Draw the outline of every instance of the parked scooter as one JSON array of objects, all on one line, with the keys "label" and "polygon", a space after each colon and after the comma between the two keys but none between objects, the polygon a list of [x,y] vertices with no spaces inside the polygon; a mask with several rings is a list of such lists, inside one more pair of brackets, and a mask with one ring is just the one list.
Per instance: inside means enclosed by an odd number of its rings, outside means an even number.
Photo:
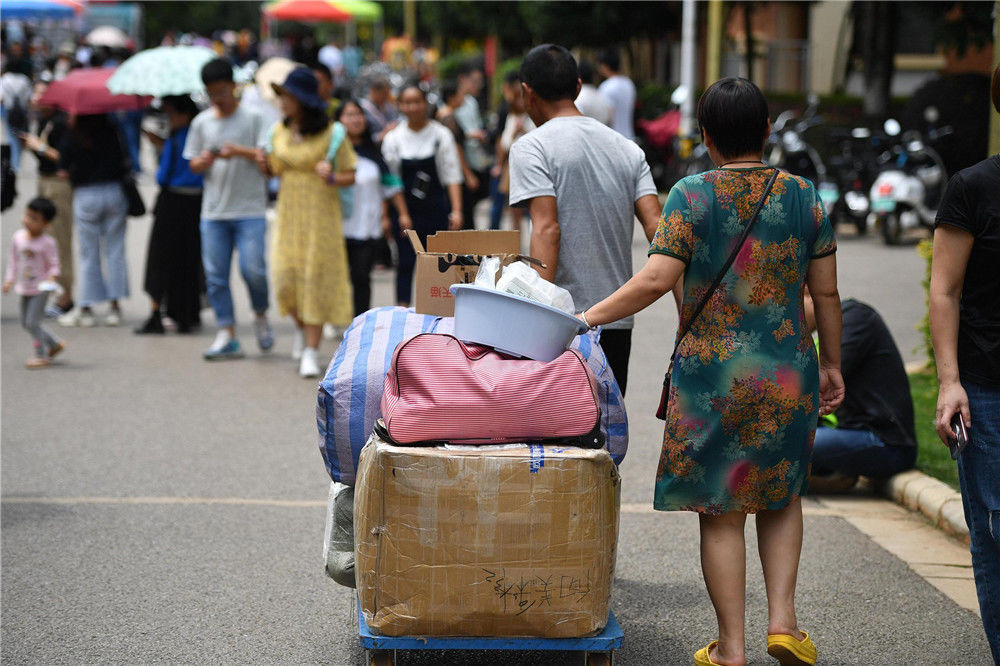
[{"label": "parked scooter", "polygon": [[837,185],[828,175],[826,167],[818,152],[802,138],[802,134],[809,128],[822,123],[822,118],[816,115],[819,98],[815,95],[810,95],[808,107],[800,120],[792,124],[795,119],[795,113],[789,110],[780,114],[773,124],[771,135],[765,148],[768,163],[782,168],[791,173],[810,180],[816,188],[828,215],[832,215],[835,205],[840,197]]},{"label": "parked scooter", "polygon": [[[871,207],[881,231],[884,242],[889,245],[898,245],[906,231],[920,227],[932,230],[938,208],[943,198],[947,180],[946,170],[942,159],[930,144],[943,136],[953,133],[950,127],[927,130],[926,137],[919,132],[911,131],[902,134],[900,142],[883,156],[884,166],[871,188]],[[893,137],[900,134],[900,124],[891,118],[885,122],[886,133]],[[936,109],[930,106],[927,111],[928,121],[932,123],[936,118]]]},{"label": "parked scooter", "polygon": [[835,226],[844,223],[852,224],[860,235],[867,233],[870,211],[870,190],[879,170],[879,157],[886,147],[886,138],[876,134],[866,127],[856,127],[849,130],[835,131],[833,135],[841,138],[839,153],[828,158],[831,174],[837,183],[841,196],[836,202],[831,220]]}]

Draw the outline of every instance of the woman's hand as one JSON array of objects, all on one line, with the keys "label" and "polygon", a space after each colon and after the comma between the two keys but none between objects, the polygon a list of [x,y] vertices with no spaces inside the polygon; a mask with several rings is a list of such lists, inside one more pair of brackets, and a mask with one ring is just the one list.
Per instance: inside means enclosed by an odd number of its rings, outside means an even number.
[{"label": "woman's hand", "polygon": [[464,175],[465,183],[465,187],[470,190],[478,190],[479,186],[479,180],[475,173],[468,169]]},{"label": "woman's hand", "polygon": [[323,182],[328,182],[333,172],[332,167],[329,162],[325,161],[321,161],[316,164],[315,168],[315,172],[325,181]]},{"label": "woman's hand", "polygon": [[825,416],[833,413],[840,405],[845,397],[846,391],[844,382],[839,368],[835,367],[829,367],[821,365],[819,369],[820,411],[820,415]]},{"label": "woman's hand", "polygon": [[399,219],[400,229],[403,231],[408,230],[413,228],[412,220],[408,214],[400,214]]},{"label": "woman's hand", "polygon": [[963,421],[968,429],[972,424],[968,395],[960,383],[956,381],[941,385],[939,389],[936,413],[936,428],[940,439],[947,445],[949,439],[955,437],[950,425],[955,413],[961,413]]},{"label": "woman's hand", "polygon": [[449,221],[449,230],[455,231],[461,229],[463,220],[461,212],[454,210],[450,212],[448,217]]},{"label": "woman's hand", "polygon": [[391,221],[388,215],[383,215],[381,219],[381,230],[384,238],[388,240],[392,238],[392,228]]},{"label": "woman's hand", "polygon": [[21,133],[19,137],[24,140],[26,148],[30,151],[37,153],[43,151],[46,147],[37,136],[26,133]]}]

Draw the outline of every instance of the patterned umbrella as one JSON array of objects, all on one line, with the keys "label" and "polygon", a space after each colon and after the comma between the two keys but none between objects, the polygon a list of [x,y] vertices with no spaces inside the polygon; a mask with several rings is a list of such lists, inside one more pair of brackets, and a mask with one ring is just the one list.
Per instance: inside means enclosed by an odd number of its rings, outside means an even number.
[{"label": "patterned umbrella", "polygon": [[262,98],[272,103],[277,104],[277,95],[273,89],[272,84],[281,85],[290,72],[301,65],[286,58],[278,56],[269,58],[257,70],[255,76],[255,83]]},{"label": "patterned umbrella", "polygon": [[104,68],[89,68],[71,71],[65,78],[51,83],[38,101],[38,106],[49,106],[61,109],[72,115],[96,114],[122,110],[139,110],[148,106],[152,98],[135,95],[113,95],[107,88],[108,80],[115,70]]},{"label": "patterned umbrella", "polygon": [[110,48],[122,48],[131,46],[132,41],[126,33],[117,27],[105,25],[93,29],[85,38],[86,43],[93,46],[106,46]]},{"label": "patterned umbrella", "polygon": [[200,74],[203,65],[217,56],[210,48],[199,46],[163,46],[139,52],[122,63],[108,81],[107,87],[112,93],[148,95],[157,97],[195,93],[204,89]]}]

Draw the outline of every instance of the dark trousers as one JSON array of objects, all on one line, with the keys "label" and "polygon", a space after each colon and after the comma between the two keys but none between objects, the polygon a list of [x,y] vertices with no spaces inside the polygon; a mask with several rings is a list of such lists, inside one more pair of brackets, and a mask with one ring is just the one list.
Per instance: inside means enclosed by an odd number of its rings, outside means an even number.
[{"label": "dark trousers", "polygon": [[484,171],[475,172],[479,182],[477,188],[473,190],[464,185],[462,189],[462,199],[463,229],[468,230],[475,229],[474,215],[476,204],[483,199],[489,196],[490,173],[485,169]]},{"label": "dark trousers", "polygon": [[600,339],[600,343],[623,397],[625,396],[628,374],[628,369],[631,347],[632,329],[602,329]]},{"label": "dark trousers", "polygon": [[365,312],[370,308],[371,294],[371,274],[379,247],[378,239],[357,240],[347,238],[346,245],[350,275],[353,291],[354,314],[357,316]]}]

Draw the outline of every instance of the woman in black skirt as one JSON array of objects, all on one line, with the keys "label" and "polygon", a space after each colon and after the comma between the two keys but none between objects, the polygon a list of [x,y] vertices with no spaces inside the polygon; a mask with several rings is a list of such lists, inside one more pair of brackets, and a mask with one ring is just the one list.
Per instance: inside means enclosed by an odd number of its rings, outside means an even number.
[{"label": "woman in black skirt", "polygon": [[182,155],[189,127],[198,110],[190,96],[164,96],[162,105],[169,122],[169,135],[165,140],[147,131],[147,137],[162,148],[157,178],[161,188],[154,210],[154,220],[149,242],[144,287],[151,300],[151,316],[134,332],[138,334],[164,334],[163,315],[175,321],[178,332],[185,333],[200,325],[201,296],[204,292],[204,276],[201,257],[200,220],[203,181],[201,176],[190,171],[188,161]]}]

